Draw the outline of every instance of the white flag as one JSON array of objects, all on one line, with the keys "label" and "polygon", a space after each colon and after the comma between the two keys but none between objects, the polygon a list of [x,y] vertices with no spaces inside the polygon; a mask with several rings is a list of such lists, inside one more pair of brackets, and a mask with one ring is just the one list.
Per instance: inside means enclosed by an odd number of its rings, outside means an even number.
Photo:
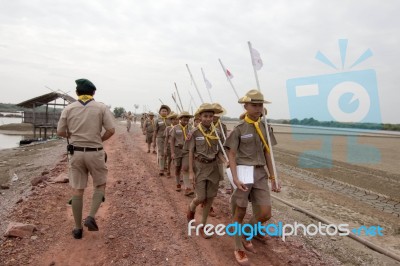
[{"label": "white flag", "polygon": [[231,72],[227,69],[226,70],[226,74],[227,78],[232,79],[234,77]]},{"label": "white flag", "polygon": [[212,84],[209,82],[205,76],[204,71],[202,71],[204,81],[207,89],[211,89],[212,88]]},{"label": "white flag", "polygon": [[251,57],[252,55],[252,63],[255,68],[257,71],[261,69],[263,65],[263,62],[260,56],[260,54],[256,49],[252,48]]}]

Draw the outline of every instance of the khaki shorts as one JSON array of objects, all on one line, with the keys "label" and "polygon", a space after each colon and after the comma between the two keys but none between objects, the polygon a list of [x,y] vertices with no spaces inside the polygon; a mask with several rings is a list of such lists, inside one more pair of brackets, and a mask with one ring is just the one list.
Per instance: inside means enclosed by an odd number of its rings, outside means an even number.
[{"label": "khaki shorts", "polygon": [[219,185],[219,183],[214,183],[209,180],[201,180],[203,181],[196,182],[195,186],[196,200],[202,202],[208,198],[213,198],[217,196]]},{"label": "khaki shorts", "polygon": [[147,133],[146,136],[146,143],[151,144],[153,141],[153,133]]},{"label": "khaki shorts", "polygon": [[267,174],[264,167],[254,167],[254,184],[246,184],[248,190],[244,191],[236,189],[235,190],[232,195],[231,201],[236,203],[236,205],[243,208],[247,207],[249,200],[256,205],[271,206],[270,191],[268,184],[267,178]]},{"label": "khaki shorts", "polygon": [[100,151],[92,151],[88,152],[76,151],[74,153],[70,158],[69,169],[69,182],[71,187],[75,189],[83,189],[87,187],[88,177],[89,172],[92,176],[93,182],[93,186],[97,186],[105,184],[107,180],[107,176],[108,170],[105,161],[105,154],[104,149]]},{"label": "khaki shorts", "polygon": [[189,162],[188,156],[189,156],[188,152],[186,150],[184,151],[183,152],[182,148],[176,147],[174,148],[175,154],[174,153],[175,157],[174,162],[175,166],[181,167],[180,166],[188,168]]}]

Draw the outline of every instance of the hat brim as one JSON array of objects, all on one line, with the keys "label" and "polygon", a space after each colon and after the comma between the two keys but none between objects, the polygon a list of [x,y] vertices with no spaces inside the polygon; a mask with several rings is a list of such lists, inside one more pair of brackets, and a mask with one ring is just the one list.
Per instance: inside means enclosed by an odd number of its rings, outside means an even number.
[{"label": "hat brim", "polygon": [[221,116],[225,116],[227,113],[226,109],[222,108],[222,112],[220,113],[215,113],[215,115],[221,117]]},{"label": "hat brim", "polygon": [[159,114],[161,111],[161,109],[167,109],[168,115],[171,111],[171,110],[169,106],[165,105],[161,105],[160,109],[159,110]]},{"label": "hat brim", "polygon": [[213,109],[204,109],[200,110],[197,112],[196,113],[196,114],[200,114],[206,112],[213,112],[215,114],[219,114],[223,112],[223,110],[217,109],[211,108]]},{"label": "hat brim", "polygon": [[272,103],[272,102],[264,100],[255,100],[245,101],[241,99],[237,101],[239,102],[238,103],[244,104],[245,103],[261,103],[268,104]]},{"label": "hat brim", "polygon": [[178,119],[185,117],[192,118],[195,116],[191,115],[180,115],[179,114]]}]

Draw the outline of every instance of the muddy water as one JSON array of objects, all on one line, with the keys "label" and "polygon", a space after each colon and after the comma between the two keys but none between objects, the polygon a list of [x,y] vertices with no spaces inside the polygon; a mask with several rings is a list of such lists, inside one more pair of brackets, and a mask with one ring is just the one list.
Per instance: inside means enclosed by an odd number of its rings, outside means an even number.
[{"label": "muddy water", "polygon": [[[4,134],[0,133],[0,150],[5,149],[17,147],[19,146],[19,141],[25,138],[21,135],[12,135]],[[16,123],[21,123],[22,119],[23,118],[13,117],[0,117],[0,125],[4,125]],[[7,113],[1,113],[4,114],[9,114]]]},{"label": "muddy water", "polygon": [[24,139],[24,136],[18,135],[11,135],[1,134],[0,132],[0,150],[5,149],[12,148],[20,146],[19,145],[20,140]]}]

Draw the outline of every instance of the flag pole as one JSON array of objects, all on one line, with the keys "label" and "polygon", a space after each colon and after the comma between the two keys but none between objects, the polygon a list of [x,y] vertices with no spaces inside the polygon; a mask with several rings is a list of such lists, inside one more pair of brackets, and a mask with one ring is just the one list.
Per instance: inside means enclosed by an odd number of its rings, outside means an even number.
[{"label": "flag pole", "polygon": [[228,80],[234,92],[238,99],[239,99],[239,96],[230,78],[228,77],[227,72],[227,71],[221,60],[222,59],[218,59],[220,63],[224,73]]},{"label": "flag pole", "polygon": [[197,109],[197,105],[198,106],[193,97],[191,93],[190,92],[189,90],[189,94],[191,98],[191,99],[193,102],[193,103]]},{"label": "flag pole", "polygon": [[[275,161],[274,157],[273,150],[270,139],[270,133],[268,123],[266,116],[265,110],[263,107],[263,111],[262,111],[265,124],[265,128],[267,133],[267,139],[269,146],[271,158],[273,169],[273,175],[274,175],[277,187],[278,187],[278,175],[276,169]],[[252,46],[250,41],[248,41],[248,43],[251,59],[255,77],[257,85],[257,89],[261,92],[258,76],[257,71],[253,62],[253,57]]]},{"label": "flag pole", "polygon": [[196,89],[200,99],[203,104],[204,102],[204,101],[199,91],[196,83],[189,68],[188,64],[186,64],[187,69],[190,75],[192,81]]},{"label": "flag pole", "polygon": [[176,93],[172,93],[172,98],[174,101],[176,105],[176,109],[178,113],[178,111],[181,112],[180,108],[176,101],[175,95],[174,94]]},{"label": "flag pole", "polygon": [[181,99],[179,92],[177,87],[176,82],[174,82],[175,86],[179,101],[181,106],[181,110],[183,111],[184,110]]},{"label": "flag pole", "polygon": [[[208,89],[206,84],[206,88],[210,98],[210,101],[213,102],[211,94],[209,88]],[[205,80],[205,75],[202,67],[201,70],[204,80]]]},{"label": "flag pole", "polygon": [[159,98],[159,102],[160,101],[162,105],[164,105],[163,101]]},{"label": "flag pole", "polygon": [[[224,156],[227,162],[228,161],[229,161],[228,157],[226,153],[220,138],[218,136],[218,144],[219,144]],[[189,72],[194,85],[200,97],[202,103],[204,103],[204,101],[200,94],[195,81],[192,76],[188,66],[186,63],[187,68]],[[211,123],[212,128],[215,130],[216,130],[216,129],[213,123]]]}]

